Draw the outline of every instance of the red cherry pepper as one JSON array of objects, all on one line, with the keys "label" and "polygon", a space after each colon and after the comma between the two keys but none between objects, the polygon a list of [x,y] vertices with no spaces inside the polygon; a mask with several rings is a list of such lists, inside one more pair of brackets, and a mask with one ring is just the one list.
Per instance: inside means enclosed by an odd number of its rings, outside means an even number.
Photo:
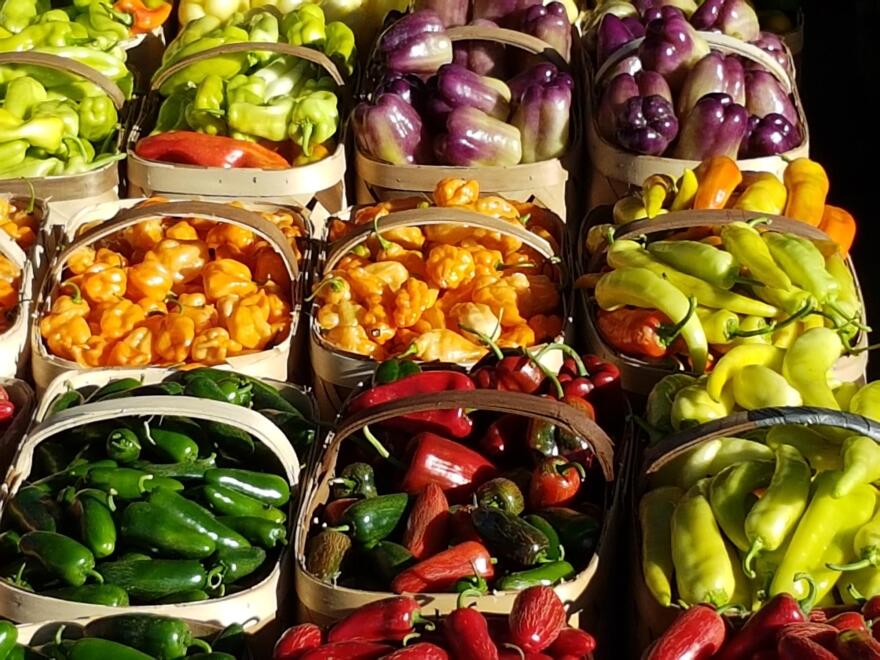
[{"label": "red cherry pepper", "polygon": [[547,457],[542,460],[535,469],[531,478],[529,490],[529,503],[531,508],[536,510],[556,506],[566,506],[573,502],[586,475],[583,467],[578,463],[573,463],[562,457]]},{"label": "red cherry pepper", "polygon": [[487,622],[484,616],[474,608],[466,607],[459,607],[444,618],[443,625],[443,631],[452,656],[457,660],[499,660],[499,652],[497,646],[490,636]]},{"label": "red cherry pepper", "polygon": [[525,653],[518,649],[514,650],[510,649],[501,649],[499,653],[499,660],[555,660],[555,657],[541,653]]},{"label": "red cherry pepper", "polygon": [[[730,639],[716,657],[722,660],[740,660],[761,649],[773,644],[779,631],[786,625],[804,622],[808,620],[799,602],[788,593],[782,593],[775,596],[769,601],[757,612],[748,619],[743,628]],[[815,596],[815,587],[811,583],[811,594]],[[812,596],[807,596],[810,601]]]},{"label": "red cherry pepper", "polygon": [[479,485],[495,476],[497,471],[494,465],[479,453],[462,444],[429,432],[417,434],[410,442],[409,446],[411,453],[410,463],[401,484],[401,489],[410,494],[418,494],[430,483],[438,484],[452,501],[459,501],[468,498]]},{"label": "red cherry pepper", "polygon": [[527,653],[539,653],[552,644],[566,624],[567,617],[564,605],[553,589],[547,586],[537,585],[526,589],[518,593],[514,601],[509,617],[510,638],[513,643]]},{"label": "red cherry pepper", "polygon": [[398,642],[414,632],[415,625],[425,621],[420,614],[420,606],[413,598],[405,596],[396,596],[369,603],[357,609],[332,627],[326,637],[329,643],[348,641],[367,641],[371,642],[390,641]]},{"label": "red cherry pepper", "polygon": [[867,631],[867,625],[865,620],[860,612],[843,612],[828,620],[827,624],[832,626],[841,631],[852,630]]},{"label": "red cherry pepper", "polygon": [[880,642],[874,639],[867,630],[860,630],[851,629],[843,631],[838,635],[834,649],[838,656],[843,660],[880,660]]},{"label": "red cherry pepper", "polygon": [[[467,391],[476,389],[474,383],[466,374],[447,370],[422,372],[413,374],[391,383],[374,386],[353,398],[348,407],[348,413],[353,414],[378,405],[416,394],[435,393],[447,391]],[[442,410],[433,410],[406,414],[381,422],[381,427],[412,433],[430,431],[448,436],[459,438],[467,437],[472,431],[473,423],[462,408]]]},{"label": "red cherry pepper", "polygon": [[465,541],[409,567],[397,575],[390,586],[395,593],[443,592],[448,590],[459,580],[477,574],[490,581],[494,576],[494,567],[491,556],[485,546],[475,541]]},{"label": "red cherry pepper", "polygon": [[272,660],[295,660],[303,655],[306,651],[320,647],[324,641],[321,629],[316,624],[306,623],[288,628],[281,636],[274,646]]},{"label": "red cherry pepper", "polygon": [[585,631],[575,628],[568,627],[562,629],[556,639],[547,649],[548,653],[554,657],[558,658],[565,655],[580,657],[584,657],[592,653],[596,650],[597,644],[595,638]]},{"label": "red cherry pepper", "polygon": [[395,650],[390,645],[374,642],[352,641],[343,641],[324,645],[318,648],[307,651],[299,660],[376,660]]},{"label": "red cherry pepper", "polygon": [[417,497],[409,515],[403,538],[403,544],[416,559],[420,560],[433,555],[445,548],[447,544],[449,535],[449,505],[442,488],[436,483],[432,482],[426,485],[422,492]]},{"label": "red cherry pepper", "polygon": [[487,363],[479,362],[472,374],[472,378],[476,386],[481,389],[493,389],[505,391],[514,391],[532,394],[538,391],[544,383],[545,375],[538,365],[528,356],[519,351],[504,351],[493,344],[488,338],[483,338],[493,350],[486,358]]},{"label": "red cherry pepper", "polygon": [[478,442],[478,447],[483,454],[493,460],[499,460],[517,455],[522,449],[524,444],[523,435],[523,419],[520,415],[506,414],[496,419],[490,424],[485,433]]},{"label": "red cherry pepper", "polygon": [[724,621],[714,608],[704,605],[696,605],[681,613],[673,623],[651,648],[646,660],[677,660],[681,658],[689,658],[695,660],[710,658],[723,646],[726,634],[726,626]]},{"label": "red cherry pepper", "polygon": [[358,498],[341,498],[331,501],[325,505],[323,514],[324,520],[329,526],[337,526],[341,524],[344,514],[351,505],[358,501]]},{"label": "red cherry pepper", "polygon": [[789,635],[779,640],[777,647],[778,657],[782,660],[838,660],[838,656],[818,643],[806,637],[800,637]]},{"label": "red cherry pepper", "polygon": [[422,642],[399,649],[388,655],[383,656],[383,660],[449,660],[449,655],[445,650],[434,644]]}]

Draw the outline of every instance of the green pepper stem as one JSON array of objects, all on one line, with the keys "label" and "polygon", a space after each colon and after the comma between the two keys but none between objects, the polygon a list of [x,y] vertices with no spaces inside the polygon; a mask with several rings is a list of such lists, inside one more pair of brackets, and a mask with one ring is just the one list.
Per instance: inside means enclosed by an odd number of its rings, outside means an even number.
[{"label": "green pepper stem", "polygon": [[568,462],[563,464],[554,466],[557,472],[560,476],[565,476],[565,472],[572,468],[576,470],[582,480],[586,480],[586,473],[584,467],[580,463],[574,462]]},{"label": "green pepper stem", "polygon": [[688,310],[684,317],[672,326],[661,326],[657,333],[664,345],[669,346],[677,338],[696,311],[696,299],[692,296],[688,298]]},{"label": "green pepper stem", "polygon": [[210,571],[208,573],[206,577],[206,584],[208,588],[215,589],[222,585],[225,572],[225,568],[222,566],[216,566]]},{"label": "green pepper stem", "polygon": [[405,470],[406,466],[395,457],[391,456],[390,452],[386,448],[371,431],[368,426],[363,426],[362,433],[365,438],[373,447],[382,458],[386,460],[398,469]]},{"label": "green pepper stem", "polygon": [[198,638],[194,638],[190,643],[189,647],[196,647],[206,653],[211,653],[212,649],[211,645],[206,641]]},{"label": "green pepper stem", "polygon": [[751,337],[769,334],[800,320],[812,312],[812,303],[808,300],[802,308],[788,317],[778,322],[769,322],[766,327],[748,331],[738,330],[728,333],[729,337]]},{"label": "green pepper stem", "polygon": [[342,485],[349,489],[354,489],[357,485],[357,481],[350,479],[342,477],[332,478],[328,483],[331,485]]},{"label": "green pepper stem", "polygon": [[846,564],[826,563],[827,568],[833,571],[848,572],[870,567],[876,565],[870,559],[866,558],[864,559]]},{"label": "green pepper stem", "polygon": [[864,602],[868,599],[856,588],[854,584],[849,583],[846,588],[850,596],[855,600],[860,602]]},{"label": "green pepper stem", "polygon": [[753,567],[754,561],[763,548],[764,544],[760,539],[755,539],[752,543],[742,563],[743,572],[749,579],[753,579],[756,577],[756,573]]},{"label": "green pepper stem", "polygon": [[28,214],[32,214],[35,209],[36,193],[35,188],[33,184],[29,178],[25,178],[24,180],[29,190],[29,201],[25,211]]},{"label": "green pepper stem", "polygon": [[104,579],[102,575],[96,571],[92,569],[92,570],[85,571],[85,575],[94,579],[98,584],[104,584]]},{"label": "green pepper stem", "polygon": [[417,632],[412,632],[405,636],[401,641],[402,646],[406,647],[412,640],[420,638],[421,634]]},{"label": "green pepper stem", "polygon": [[331,290],[336,293],[342,290],[345,280],[341,277],[335,276],[324,280],[315,287],[311,295],[303,299],[307,302],[312,301],[325,286],[330,286]]},{"label": "green pepper stem", "polygon": [[71,297],[72,302],[78,304],[84,301],[83,299],[80,287],[75,283],[69,280],[62,283],[60,287],[61,290],[70,289],[73,291],[73,295]]},{"label": "green pepper stem", "polygon": [[527,348],[523,347],[523,351],[526,357],[537,366],[542,373],[553,385],[556,391],[558,399],[561,400],[564,398],[564,391],[560,382],[556,375],[554,374],[535,357]]},{"label": "green pepper stem", "polygon": [[155,475],[149,474],[145,474],[139,478],[137,486],[140,493],[146,492],[146,488],[145,486],[146,482],[153,479]]},{"label": "green pepper stem", "polygon": [[535,359],[539,359],[547,352],[551,350],[560,350],[567,357],[571,358],[576,364],[579,376],[584,377],[589,375],[588,371],[585,366],[581,357],[575,349],[563,343],[551,343],[544,346],[538,353]]},{"label": "green pepper stem", "polygon": [[459,328],[474,335],[483,343],[487,346],[499,361],[503,359],[504,357],[503,353],[497,343],[488,336],[481,332],[471,327],[459,324]]},{"label": "green pepper stem", "polygon": [[876,343],[878,344],[873,344],[863,347],[855,349],[850,350],[848,354],[851,355],[858,355],[862,353],[874,350],[880,348],[880,343]]},{"label": "green pepper stem", "polygon": [[375,216],[373,220],[373,226],[374,234],[376,238],[379,243],[380,247],[384,251],[388,251],[391,247],[393,245],[391,241],[389,241],[383,237],[379,231],[378,224],[378,216]]},{"label": "green pepper stem", "polygon": [[531,214],[527,212],[527,214],[520,216],[518,216],[517,220],[522,224],[525,226],[529,222],[531,218]]},{"label": "green pepper stem", "polygon": [[798,605],[805,614],[809,614],[815,603],[818,593],[814,579],[807,573],[800,572],[794,575],[794,581],[806,581],[808,586],[808,593],[802,600],[798,601]]},{"label": "green pepper stem", "polygon": [[765,286],[764,283],[752,278],[745,277],[741,276],[733,277],[734,284],[737,284],[749,286],[758,286],[762,287]]},{"label": "green pepper stem", "polygon": [[483,594],[479,591],[475,589],[467,589],[460,593],[457,599],[457,608],[460,609],[466,606],[464,604],[465,599],[469,597],[481,597]]},{"label": "green pepper stem", "polygon": [[766,217],[761,217],[757,218],[754,218],[745,222],[753,228],[759,225],[764,224],[770,225],[772,222],[770,218]]},{"label": "green pepper stem", "polygon": [[412,621],[413,625],[420,625],[424,626],[425,630],[431,631],[435,631],[435,624],[429,619],[421,615],[421,613],[417,611],[412,616]]},{"label": "green pepper stem", "polygon": [[62,645],[63,633],[66,629],[66,625],[61,624],[57,630],[54,637],[54,643],[58,646]]},{"label": "green pepper stem", "polygon": [[412,355],[418,354],[418,347],[414,342],[402,353],[394,357],[394,359],[399,360],[407,358]]}]

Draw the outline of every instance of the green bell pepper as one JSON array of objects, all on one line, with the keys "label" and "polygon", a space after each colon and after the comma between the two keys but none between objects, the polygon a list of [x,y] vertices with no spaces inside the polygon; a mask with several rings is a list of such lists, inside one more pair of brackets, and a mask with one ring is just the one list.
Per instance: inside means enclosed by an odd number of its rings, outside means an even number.
[{"label": "green bell pepper", "polygon": [[291,113],[288,134],[295,144],[299,145],[306,156],[311,156],[314,147],[321,144],[330,138],[336,133],[339,123],[338,100],[334,93],[327,91],[314,91],[306,96],[296,99]]},{"label": "green bell pepper", "polygon": [[230,104],[227,115],[230,129],[239,132],[273,141],[283,141],[288,135],[288,125],[291,120],[291,114],[294,107],[294,100],[290,98],[277,98],[270,101],[268,105],[255,105],[241,102]]},{"label": "green bell pepper", "polygon": [[280,28],[283,36],[289,44],[299,46],[311,46],[321,48],[326,38],[326,28],[324,12],[318,5],[310,4],[305,4],[284,16]]},{"label": "green bell pepper", "polygon": [[46,90],[40,82],[29,76],[24,76],[11,81],[7,86],[3,106],[6,110],[21,120],[25,118],[32,107],[48,99]]},{"label": "green bell pepper", "polygon": [[[162,95],[166,97],[179,88],[193,85],[197,85],[210,75],[216,75],[226,80],[244,72],[249,63],[250,53],[229,53],[194,63],[177,72],[164,81],[159,90]],[[229,26],[216,36],[199,39],[179,49],[173,59],[168,61],[168,65],[194,54],[225,44],[248,42],[248,34],[245,30],[233,26]],[[155,75],[159,74],[164,69],[160,69]]]},{"label": "green bell pepper", "polygon": [[152,134],[162,133],[177,130],[184,130],[189,128],[186,116],[186,109],[195,98],[195,89],[191,88],[181,88],[174,92],[164,100],[160,106],[155,126]]},{"label": "green bell pepper", "polygon": [[262,103],[265,97],[266,89],[266,83],[262,78],[240,74],[227,82],[226,87],[226,100],[229,105],[240,102],[255,104],[258,105]]},{"label": "green bell pepper", "polygon": [[24,162],[27,151],[30,145],[26,140],[17,140],[0,144],[0,163],[2,163],[3,171],[9,171],[14,169]]},{"label": "green bell pepper", "polygon": [[56,152],[61,146],[61,141],[65,131],[65,122],[59,117],[47,116],[34,118],[27,121],[22,121],[10,113],[0,109],[0,143],[18,140],[26,140],[33,146],[43,148],[50,152]]},{"label": "green bell pepper", "polygon": [[357,60],[357,54],[354,33],[348,26],[338,20],[327,24],[325,28],[326,38],[323,47],[324,52],[336,65],[344,75],[349,76],[353,74]]},{"label": "green bell pepper", "polygon": [[197,86],[194,98],[183,110],[187,125],[194,130],[211,135],[224,135],[227,131],[223,108],[225,103],[223,78],[213,74],[208,76]]},{"label": "green bell pepper", "polygon": [[[120,152],[105,154],[92,160],[82,155],[78,155],[74,156],[69,159],[66,167],[64,167],[63,174],[68,175],[91,171],[99,169],[113,162],[123,159],[126,155]],[[90,147],[90,142],[81,140],[82,145],[86,147],[87,151]]]},{"label": "green bell pepper", "polygon": [[86,11],[76,16],[75,23],[84,26],[92,44],[103,50],[110,48],[129,37],[129,30],[132,20],[131,15],[113,10],[110,6],[99,2],[91,2]]},{"label": "green bell pepper", "polygon": [[0,26],[13,33],[18,33],[25,29],[36,17],[50,9],[50,4],[49,0],[4,0],[0,6]]},{"label": "green bell pepper", "polygon": [[[68,101],[51,100],[39,103],[33,106],[30,113],[31,119],[46,117],[48,118],[55,117],[59,118],[63,123],[63,137],[74,138],[79,135],[80,127],[80,120],[76,105],[72,102]],[[44,146],[49,151],[55,151],[57,150]]]},{"label": "green bell pepper", "polygon": [[[62,57],[69,58],[91,67],[117,83],[124,92],[131,87],[132,75],[126,66],[125,61],[112,52],[104,52],[85,46],[68,46],[66,47],[41,47],[38,51]],[[61,76],[65,83],[73,78],[68,73]],[[38,75],[40,79],[48,87],[54,86],[46,83],[42,75]]]},{"label": "green bell pepper", "polygon": [[78,102],[88,97],[101,96],[106,92],[92,82],[81,80],[77,80],[62,85],[58,85],[51,87],[47,87],[47,100],[69,100]]},{"label": "green bell pepper", "polygon": [[[279,21],[275,14],[262,8],[256,8],[247,13],[242,25],[248,32],[250,43],[275,43],[279,42],[280,30]],[[256,51],[251,54],[256,62],[266,62],[277,55],[271,51]]]}]

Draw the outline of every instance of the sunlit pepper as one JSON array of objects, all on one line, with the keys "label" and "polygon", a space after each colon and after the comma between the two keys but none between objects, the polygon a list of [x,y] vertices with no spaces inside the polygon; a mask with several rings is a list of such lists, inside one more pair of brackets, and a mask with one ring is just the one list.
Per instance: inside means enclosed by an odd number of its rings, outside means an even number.
[{"label": "sunlit pepper", "polygon": [[438,329],[423,333],[413,343],[413,357],[426,361],[440,361],[458,363],[464,363],[476,361],[485,353],[486,349],[473,343],[454,331]]},{"label": "sunlit pepper", "polygon": [[763,172],[756,175],[754,179],[746,188],[734,204],[734,208],[749,211],[779,215],[784,211],[787,195],[787,191],[784,185],[774,173]]},{"label": "sunlit pepper", "polygon": [[550,315],[538,314],[528,318],[528,325],[535,334],[535,340],[539,342],[556,338],[562,333],[563,321],[561,317],[557,315]]},{"label": "sunlit pepper", "polygon": [[472,302],[485,304],[490,308],[495,316],[500,319],[502,326],[509,327],[519,325],[527,321],[520,312],[519,307],[518,291],[512,284],[509,278],[498,278],[487,275],[476,278],[472,298]]},{"label": "sunlit pepper", "polygon": [[164,316],[159,330],[153,339],[153,348],[157,358],[170,363],[177,363],[184,362],[187,358],[196,333],[195,326],[193,319],[180,313],[170,313]]},{"label": "sunlit pepper", "polygon": [[69,271],[74,275],[78,275],[82,274],[95,263],[96,252],[94,248],[90,246],[84,246],[75,250],[68,259],[66,266]]},{"label": "sunlit pepper", "polygon": [[123,268],[109,265],[105,263],[96,262],[83,273],[80,285],[83,294],[87,300],[93,303],[111,302],[123,297],[126,290],[127,282],[126,272]]},{"label": "sunlit pepper", "polygon": [[536,337],[534,332],[527,324],[522,324],[511,327],[505,328],[498,340],[499,347],[504,348],[529,347],[536,344]]},{"label": "sunlit pepper", "polygon": [[123,299],[111,304],[102,311],[99,323],[100,329],[100,335],[108,339],[118,339],[129,333],[133,328],[145,318],[145,312],[140,306],[128,299]]},{"label": "sunlit pepper", "polygon": [[175,284],[186,284],[201,276],[202,272],[209,260],[208,245],[202,240],[182,241],[175,239],[163,239],[153,248],[145,254],[144,260],[157,260],[171,273]]},{"label": "sunlit pepper", "polygon": [[100,367],[106,365],[109,354],[115,344],[107,340],[106,337],[93,335],[84,344],[72,346],[70,350],[71,358],[81,366],[90,367]]},{"label": "sunlit pepper", "polygon": [[784,173],[784,181],[788,191],[788,197],[784,213],[785,216],[799,220],[814,226],[820,225],[824,211],[825,201],[830,187],[829,178],[820,164],[808,158],[798,158],[789,164]]},{"label": "sunlit pepper", "polygon": [[66,311],[59,313],[52,312],[41,319],[40,324],[40,331],[50,352],[59,357],[69,359],[73,358],[71,351],[72,346],[85,344],[92,334],[86,319],[77,311]]},{"label": "sunlit pepper", "polygon": [[379,295],[371,295],[364,299],[365,312],[360,320],[370,339],[382,346],[395,337],[396,330],[390,309],[385,303],[385,296]]},{"label": "sunlit pepper", "polygon": [[191,356],[194,361],[206,364],[219,364],[225,361],[227,357],[241,352],[241,345],[231,339],[228,332],[224,328],[213,327],[197,335],[193,340],[191,348]]},{"label": "sunlit pepper", "polygon": [[134,248],[140,250],[151,250],[163,240],[164,236],[164,228],[160,219],[147,219],[123,230],[123,237]]},{"label": "sunlit pepper", "polygon": [[253,277],[254,281],[262,283],[270,281],[282,287],[289,287],[290,283],[290,275],[286,265],[280,254],[270,245],[265,242],[259,242],[253,253]]},{"label": "sunlit pepper", "polygon": [[153,339],[151,330],[147,327],[142,326],[133,330],[114,345],[107,359],[107,366],[127,366],[140,367],[149,365],[153,359],[152,343]]},{"label": "sunlit pepper", "polygon": [[357,321],[355,306],[349,302],[342,302],[338,304],[339,318],[339,324],[325,335],[326,340],[340,349],[369,357],[378,360],[384,359],[385,353],[381,346],[370,340],[365,330]]},{"label": "sunlit pepper", "polygon": [[246,253],[254,244],[256,240],[256,235],[250,230],[240,226],[232,224],[221,223],[214,226],[208,233],[205,240],[209,248],[218,248],[225,245],[232,247],[234,252],[240,255]]},{"label": "sunlit pepper", "polygon": [[479,199],[480,191],[478,180],[467,180],[455,178],[443,178],[436,184],[433,195],[436,205],[441,207],[458,206],[465,207],[473,205]]},{"label": "sunlit pepper", "polygon": [[256,285],[252,280],[251,273],[246,265],[233,259],[218,259],[207,264],[203,269],[201,274],[204,291],[208,300],[217,300],[228,295],[246,296],[256,291]]},{"label": "sunlit pepper", "polygon": [[439,290],[431,287],[426,282],[410,276],[398,291],[394,299],[393,321],[397,327],[404,328],[413,326],[427,309],[433,306],[437,301]]},{"label": "sunlit pepper", "polygon": [[198,240],[200,237],[195,227],[186,220],[181,220],[171,226],[165,230],[165,238],[180,240]]},{"label": "sunlit pepper", "polygon": [[129,297],[134,299],[145,298],[158,301],[163,301],[171,291],[173,284],[173,277],[167,268],[160,262],[156,260],[146,260],[131,266],[127,270],[127,285],[126,292]]},{"label": "sunlit pepper", "polygon": [[475,264],[472,254],[466,249],[451,245],[438,245],[429,252],[426,269],[429,278],[436,287],[446,289],[455,289],[470,281],[475,275]]}]

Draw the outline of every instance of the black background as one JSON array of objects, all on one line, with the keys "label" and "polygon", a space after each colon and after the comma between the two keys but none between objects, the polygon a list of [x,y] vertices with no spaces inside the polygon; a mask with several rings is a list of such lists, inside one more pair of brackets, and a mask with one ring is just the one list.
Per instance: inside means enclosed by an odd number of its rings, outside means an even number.
[{"label": "black background", "polygon": [[[811,0],[805,4],[805,36],[799,75],[801,93],[809,126],[811,156],[825,167],[831,181],[830,202],[848,209],[857,219],[858,229],[853,254],[867,306],[868,319],[877,329],[871,337],[875,343],[880,335],[880,290],[876,285],[880,271],[880,218],[877,213],[880,196],[880,168],[874,162],[880,155],[880,109],[877,88],[880,78],[880,0]],[[880,357],[874,357],[869,361],[871,378],[880,378]]]}]

